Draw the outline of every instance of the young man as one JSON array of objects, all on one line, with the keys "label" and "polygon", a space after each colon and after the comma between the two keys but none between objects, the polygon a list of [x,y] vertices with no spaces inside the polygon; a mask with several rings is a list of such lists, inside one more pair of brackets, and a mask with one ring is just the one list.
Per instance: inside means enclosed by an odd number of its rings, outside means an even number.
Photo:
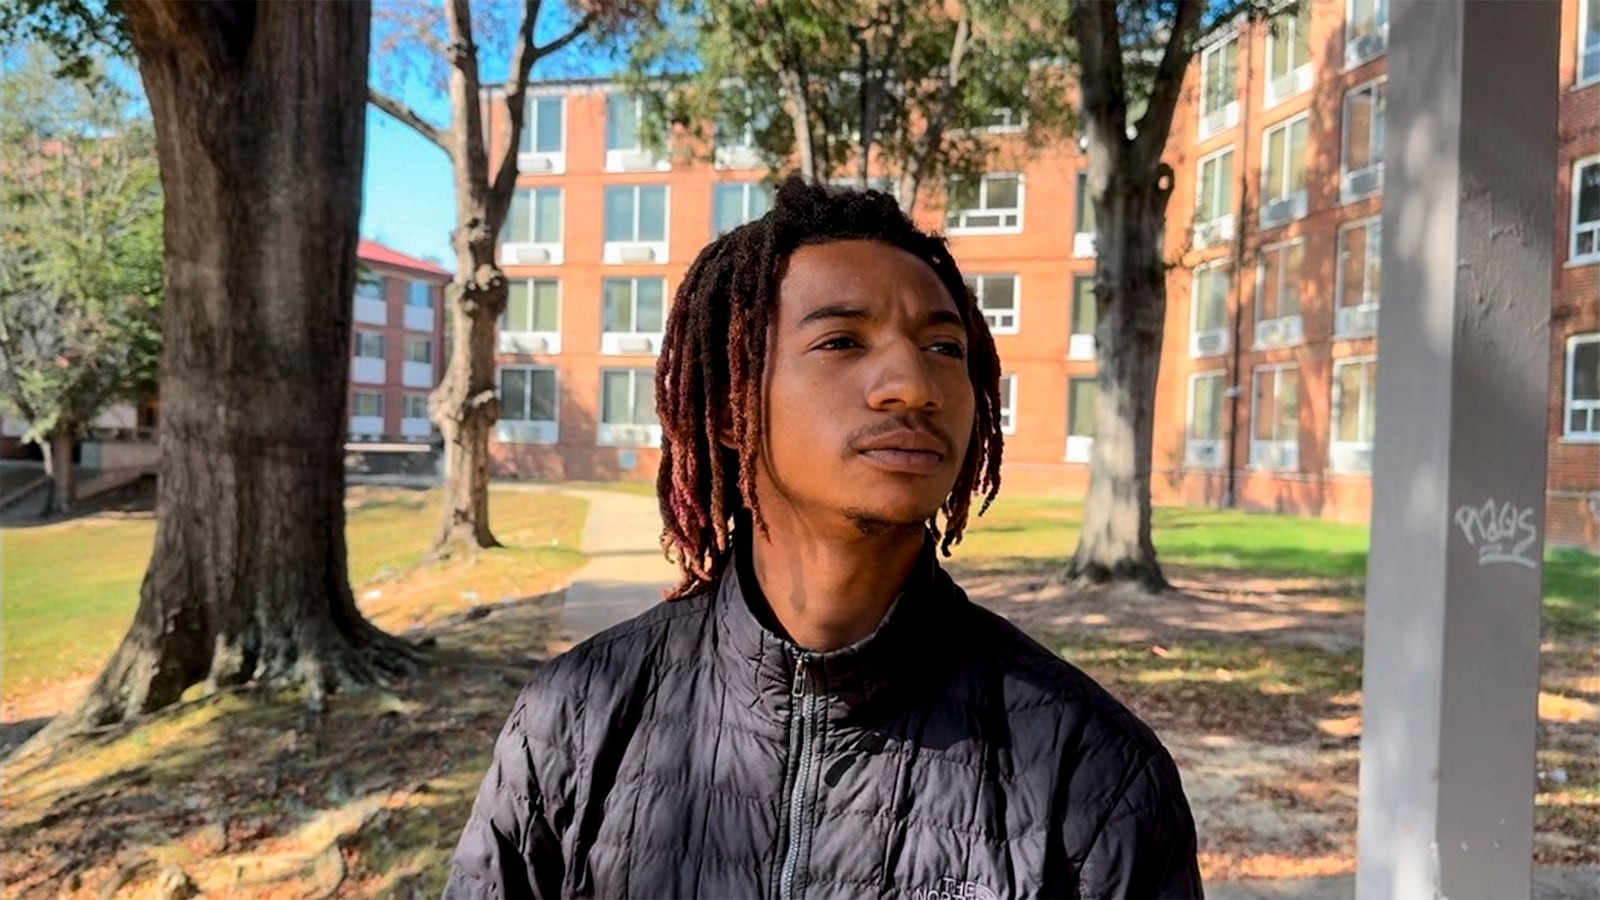
[{"label": "young man", "polygon": [[1150,730],[1086,676],[997,616],[972,604],[937,563],[935,549],[959,542],[974,493],[992,501],[1000,484],[999,361],[985,322],[943,241],[918,231],[885,194],[839,193],[791,180],[781,186],[770,214],[711,243],[692,266],[672,308],[656,386],[664,449],[659,480],[665,546],[683,572],[669,602],[595,637],[540,669],[520,697],[502,734],[454,859],[446,897],[892,897],[923,898],[1201,896],[1194,827],[1174,763]]}]

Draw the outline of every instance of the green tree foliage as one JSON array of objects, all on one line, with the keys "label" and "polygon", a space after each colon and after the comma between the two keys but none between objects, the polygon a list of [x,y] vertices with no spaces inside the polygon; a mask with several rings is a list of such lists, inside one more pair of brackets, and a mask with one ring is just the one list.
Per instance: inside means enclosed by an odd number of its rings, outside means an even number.
[{"label": "green tree foliage", "polygon": [[1057,0],[779,0],[671,0],[635,46],[629,58],[629,79],[654,110],[647,133],[658,142],[675,129],[710,145],[717,137],[749,135],[773,171],[793,170],[815,180],[849,180],[861,186],[890,183],[910,210],[926,186],[982,172],[999,146],[995,129],[1023,132],[1032,147],[1069,134],[1075,119],[1064,60],[1067,4]]},{"label": "green tree foliage", "polygon": [[6,412],[29,421],[28,439],[70,448],[70,440],[112,399],[146,395],[154,388],[159,354],[159,304],[163,285],[162,199],[151,123],[129,114],[135,99],[92,64],[82,78],[57,78],[61,60],[36,45],[28,49],[0,83],[0,104],[8,112],[0,121],[0,195],[3,199],[0,233],[0,400]]}]

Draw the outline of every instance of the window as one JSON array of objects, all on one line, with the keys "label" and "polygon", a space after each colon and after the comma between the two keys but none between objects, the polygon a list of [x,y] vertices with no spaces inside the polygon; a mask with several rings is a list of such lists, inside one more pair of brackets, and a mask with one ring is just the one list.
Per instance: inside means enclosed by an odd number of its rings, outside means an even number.
[{"label": "window", "polygon": [[373,272],[362,265],[358,270],[355,295],[360,299],[365,299],[383,301],[385,297],[384,286],[384,277]]},{"label": "window", "polygon": [[1086,171],[1080,171],[1076,179],[1075,202],[1075,221],[1073,255],[1078,258],[1096,255],[1097,229],[1097,217]]},{"label": "window", "polygon": [[1234,36],[1203,49],[1201,58],[1200,137],[1204,139],[1237,124],[1239,107],[1237,97],[1238,41]]},{"label": "window", "polygon": [[654,373],[651,369],[627,369],[623,370],[602,370],[601,420],[597,436],[598,444],[609,446],[655,446],[660,444],[660,428],[655,408]]},{"label": "window", "polygon": [[991,131],[1019,131],[1026,127],[1026,115],[1025,110],[1014,110],[1002,107],[991,110],[983,117],[984,129]]},{"label": "window", "polygon": [[1071,377],[1068,382],[1068,432],[1066,452],[1066,461],[1071,462],[1085,463],[1090,461],[1095,430],[1097,384],[1095,376]]},{"label": "window", "polygon": [[1345,95],[1344,114],[1341,196],[1347,201],[1371,195],[1381,188],[1380,176],[1384,151],[1385,81],[1379,80],[1354,89]]},{"label": "window", "polygon": [[1292,366],[1259,367],[1254,376],[1253,434],[1251,457],[1252,464],[1260,467],[1292,469],[1298,466],[1298,370]]},{"label": "window", "polygon": [[360,358],[385,359],[385,337],[380,333],[361,331],[355,331],[355,356]]},{"label": "window", "polygon": [[1015,375],[1003,375],[1000,381],[1000,399],[1001,403],[999,414],[1001,429],[1004,434],[1014,434],[1016,423],[1016,405],[1017,379]]},{"label": "window", "polygon": [[635,151],[643,149],[641,124],[643,117],[643,98],[627,94],[612,94],[607,97],[606,146],[607,151]]},{"label": "window", "polygon": [[406,303],[408,307],[424,309],[432,309],[434,293],[432,285],[426,282],[418,281],[409,282]]},{"label": "window", "polygon": [[404,396],[404,418],[425,420],[429,418],[428,407],[428,395],[422,394],[409,393]]},{"label": "window", "polygon": [[1022,198],[1022,180],[1020,175],[988,175],[976,181],[952,181],[947,184],[947,196],[949,203],[947,214],[947,227],[952,231],[975,232],[1012,232],[1021,230]]},{"label": "window", "polygon": [[1285,336],[1278,340],[1264,340],[1260,325],[1269,320],[1299,316],[1301,307],[1301,284],[1304,249],[1304,240],[1266,246],[1262,249],[1258,272],[1256,303],[1257,335],[1258,344],[1298,343],[1298,332],[1291,341]]},{"label": "window", "polygon": [[1070,314],[1070,331],[1068,357],[1074,359],[1093,359],[1095,355],[1095,333],[1097,322],[1097,311],[1093,276],[1079,275],[1074,277],[1072,303]]},{"label": "window", "polygon": [[1282,14],[1272,20],[1266,43],[1269,69],[1265,103],[1270,106],[1311,86],[1310,28],[1311,24],[1311,1],[1299,2],[1295,12]]},{"label": "window", "polygon": [[1334,365],[1333,394],[1333,438],[1330,459],[1331,466],[1335,471],[1370,472],[1376,412],[1376,359],[1372,357],[1337,360]]},{"label": "window", "polygon": [[665,242],[667,232],[667,187],[663,185],[607,187],[604,194],[605,238],[606,242]]},{"label": "window", "polygon": [[655,344],[664,329],[665,283],[664,278],[606,278],[602,286],[603,325],[602,352],[611,354],[629,352],[656,352],[660,349]]},{"label": "window", "polygon": [[540,96],[527,98],[525,117],[518,150],[522,154],[554,154],[562,152],[564,144],[564,119],[565,103],[564,98],[557,96]]},{"label": "window", "polygon": [[719,183],[713,186],[713,234],[718,235],[725,233],[741,225],[759,218],[772,208],[772,191],[770,186],[759,182]]},{"label": "window", "polygon": [[1388,0],[1348,0],[1346,19],[1346,66],[1354,66],[1373,58],[1385,50],[1389,17]]},{"label": "window", "polygon": [[538,188],[534,189],[519,189],[514,193],[505,225],[505,243],[520,244],[560,244],[562,240],[563,208],[563,193],[561,188]]},{"label": "window", "polygon": [[1585,84],[1600,80],[1600,0],[1581,0],[1581,23],[1577,43],[1577,84]]},{"label": "window", "polygon": [[1196,216],[1197,222],[1212,222],[1230,215],[1232,210],[1233,152],[1230,148],[1219,153],[1202,159],[1200,163],[1198,182],[1199,188]]},{"label": "window", "polygon": [[557,422],[559,401],[557,371],[549,368],[507,366],[500,370],[501,419],[514,422]]},{"label": "window", "polygon": [[1354,336],[1374,333],[1376,329],[1376,313],[1380,300],[1381,270],[1381,220],[1373,219],[1348,225],[1340,230],[1338,237],[1338,268],[1336,280],[1336,313],[1335,334],[1341,336]]},{"label": "window", "polygon": [[1309,119],[1308,115],[1301,115],[1267,131],[1264,139],[1263,182],[1264,199],[1268,202],[1290,200],[1305,190],[1305,167]]},{"label": "window", "polygon": [[1578,160],[1574,165],[1572,186],[1572,240],[1569,259],[1573,262],[1587,262],[1600,261],[1600,155]]},{"label": "window", "polygon": [[534,332],[554,333],[560,331],[560,297],[559,282],[554,279],[531,279],[512,282],[509,286],[508,305],[500,323],[502,331],[521,333]]},{"label": "window", "polygon": [[1223,429],[1222,424],[1225,376],[1222,371],[1197,372],[1190,377],[1186,437],[1185,460],[1190,465],[1214,467],[1223,465],[1222,448]]},{"label": "window", "polygon": [[407,337],[405,341],[405,362],[432,363],[432,339]]},{"label": "window", "polygon": [[1017,332],[1019,315],[1018,278],[1014,275],[976,275],[967,277],[967,286],[972,292],[992,332],[999,334],[1013,334]]},{"label": "window", "polygon": [[352,415],[359,417],[378,418],[384,415],[384,395],[377,392],[358,391],[354,393]]},{"label": "window", "polygon": [[1197,357],[1217,355],[1225,352],[1228,346],[1227,334],[1228,322],[1228,298],[1231,276],[1231,266],[1226,260],[1196,267],[1192,289],[1191,355]]},{"label": "window", "polygon": [[1600,441],[1600,332],[1570,337],[1567,349],[1565,388],[1565,438],[1573,440]]}]

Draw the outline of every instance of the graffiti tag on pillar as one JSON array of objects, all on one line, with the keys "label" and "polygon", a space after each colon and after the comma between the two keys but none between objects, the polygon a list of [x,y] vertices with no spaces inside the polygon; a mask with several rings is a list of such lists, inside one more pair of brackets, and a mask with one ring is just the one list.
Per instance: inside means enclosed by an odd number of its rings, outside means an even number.
[{"label": "graffiti tag on pillar", "polygon": [[1534,508],[1520,507],[1509,501],[1497,502],[1490,497],[1480,506],[1464,505],[1457,509],[1453,520],[1477,552],[1479,565],[1510,564],[1537,570],[1538,532],[1534,519]]}]

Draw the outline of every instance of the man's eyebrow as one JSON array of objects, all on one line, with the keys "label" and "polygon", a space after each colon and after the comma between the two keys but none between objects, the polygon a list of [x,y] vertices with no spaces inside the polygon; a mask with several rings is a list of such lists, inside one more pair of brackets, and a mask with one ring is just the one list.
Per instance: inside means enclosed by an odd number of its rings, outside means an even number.
[{"label": "man's eyebrow", "polygon": [[808,312],[798,323],[796,327],[804,327],[814,322],[830,319],[863,320],[869,320],[873,317],[867,310],[857,307],[836,304],[822,306]]},{"label": "man's eyebrow", "polygon": [[948,309],[938,309],[929,313],[925,319],[925,325],[952,325],[961,328],[965,328],[965,322],[956,311]]}]

